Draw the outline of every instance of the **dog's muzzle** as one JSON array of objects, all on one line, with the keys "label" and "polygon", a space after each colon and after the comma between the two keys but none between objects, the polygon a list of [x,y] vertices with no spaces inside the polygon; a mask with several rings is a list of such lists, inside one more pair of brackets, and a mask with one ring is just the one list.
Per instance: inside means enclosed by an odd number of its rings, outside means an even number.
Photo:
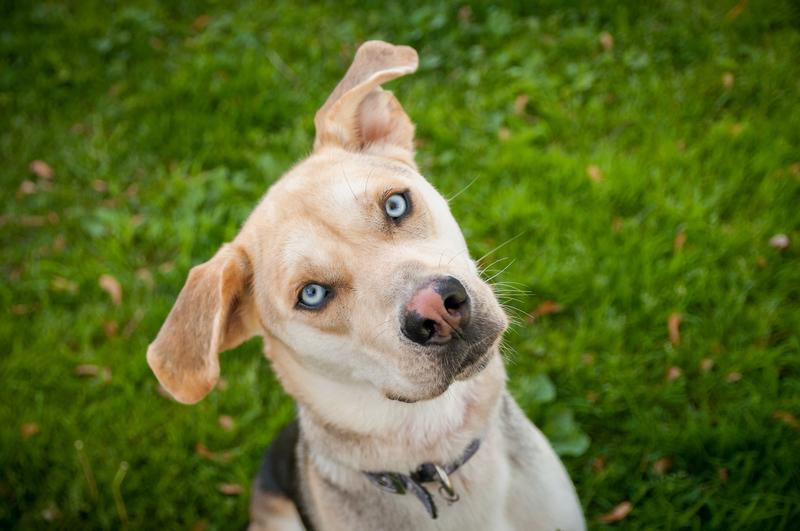
[{"label": "dog's muzzle", "polygon": [[404,336],[416,343],[424,346],[435,345],[444,345],[455,339],[461,339],[464,335],[464,328],[468,325],[470,317],[470,300],[465,288],[456,278],[449,276],[432,280],[426,284],[413,295],[406,306],[401,330]]}]

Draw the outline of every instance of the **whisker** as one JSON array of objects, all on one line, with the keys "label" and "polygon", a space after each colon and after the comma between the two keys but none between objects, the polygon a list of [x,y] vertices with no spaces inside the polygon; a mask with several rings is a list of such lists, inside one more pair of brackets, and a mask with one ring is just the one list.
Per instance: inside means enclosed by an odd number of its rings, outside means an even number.
[{"label": "whisker", "polygon": [[468,251],[468,249],[465,249],[453,256],[447,264],[448,265],[458,256],[463,253]]},{"label": "whisker", "polygon": [[480,175],[479,175],[458,192],[453,195],[449,196],[451,197],[446,198],[446,201],[449,202],[454,199],[459,195],[466,190],[475,182],[482,176]]},{"label": "whisker", "polygon": [[506,267],[497,273],[493,276],[488,279],[487,278],[487,282],[491,281],[493,279],[504,272],[505,271],[513,264],[515,260],[512,260]]},{"label": "whisker", "polygon": [[513,241],[521,236],[526,233],[526,231],[522,231],[517,235],[508,240],[502,244],[496,247],[477,260],[479,262],[488,256],[501,248],[509,243]]},{"label": "whisker", "polygon": [[356,200],[358,199],[351,186],[345,172],[343,167],[343,163],[340,162],[340,166],[341,168],[346,182],[351,191],[351,192]]}]

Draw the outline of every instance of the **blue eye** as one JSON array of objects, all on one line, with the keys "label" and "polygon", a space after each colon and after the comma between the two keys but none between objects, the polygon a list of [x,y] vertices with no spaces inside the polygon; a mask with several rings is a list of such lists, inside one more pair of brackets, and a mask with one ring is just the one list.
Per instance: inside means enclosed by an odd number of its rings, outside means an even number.
[{"label": "blue eye", "polygon": [[302,288],[300,295],[300,302],[306,306],[313,308],[320,306],[326,298],[329,293],[329,290],[318,284],[309,284]]},{"label": "blue eye", "polygon": [[401,194],[393,194],[386,200],[385,209],[389,216],[394,219],[398,219],[406,213],[408,209],[408,204],[406,198]]}]

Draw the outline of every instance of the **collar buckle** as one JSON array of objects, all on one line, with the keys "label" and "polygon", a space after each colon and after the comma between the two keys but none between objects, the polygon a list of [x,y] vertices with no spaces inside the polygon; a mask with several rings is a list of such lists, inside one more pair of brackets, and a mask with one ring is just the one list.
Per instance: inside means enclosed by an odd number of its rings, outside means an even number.
[{"label": "collar buckle", "polygon": [[451,505],[459,500],[460,497],[454,488],[451,480],[443,467],[435,463],[432,463],[439,477],[440,485],[439,490],[439,494],[447,501],[448,505]]}]

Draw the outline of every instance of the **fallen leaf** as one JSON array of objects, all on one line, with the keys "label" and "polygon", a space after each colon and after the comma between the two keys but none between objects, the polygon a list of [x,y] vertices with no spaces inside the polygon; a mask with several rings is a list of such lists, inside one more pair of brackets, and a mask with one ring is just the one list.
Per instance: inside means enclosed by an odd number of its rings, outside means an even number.
[{"label": "fallen leaf", "polygon": [[24,438],[28,438],[38,433],[40,429],[36,423],[27,423],[22,425],[21,430],[21,434]]},{"label": "fallen leaf", "polygon": [[597,393],[593,391],[590,390],[586,391],[585,396],[587,400],[593,403],[595,403],[599,397]]},{"label": "fallen leaf", "polygon": [[52,277],[52,282],[53,288],[57,291],[67,291],[74,295],[78,294],[78,286],[76,282],[71,281],[59,276]]},{"label": "fallen leaf", "polygon": [[778,410],[773,413],[773,418],[784,422],[792,427],[796,430],[800,430],[800,423],[797,418],[793,415],[787,412]]},{"label": "fallen leaf", "polygon": [[164,42],[160,39],[156,37],[152,37],[149,41],[150,46],[155,50],[159,51],[163,49],[164,47]]},{"label": "fallen leaf", "polygon": [[743,124],[739,123],[738,123],[731,126],[730,131],[731,136],[737,136],[743,132],[745,128]]},{"label": "fallen leaf", "polygon": [[109,338],[113,338],[117,336],[118,326],[118,321],[105,321],[103,324],[104,334]]},{"label": "fallen leaf", "polygon": [[101,180],[95,180],[92,182],[92,186],[96,191],[101,192],[105,192],[108,190],[108,186],[106,182]]},{"label": "fallen leaf", "polygon": [[674,381],[674,380],[678,378],[682,375],[682,371],[679,367],[675,366],[673,366],[668,369],[666,378],[668,382]]},{"label": "fallen leaf", "polygon": [[194,32],[198,33],[206,27],[210,19],[209,15],[201,15],[191,24],[191,28]]},{"label": "fallen leaf", "polygon": [[589,165],[586,169],[587,175],[595,182],[600,182],[603,177],[603,172],[598,166],[594,165]]},{"label": "fallen leaf", "polygon": [[713,368],[714,364],[714,360],[710,358],[706,358],[701,361],[701,369],[703,372],[707,372],[711,370]]},{"label": "fallen leaf", "polygon": [[789,167],[790,172],[794,175],[795,178],[800,178],[800,162],[792,163]]},{"label": "fallen leaf", "polygon": [[218,486],[219,490],[224,494],[229,495],[239,495],[245,492],[244,488],[240,485],[236,484],[220,483]]},{"label": "fallen leaf", "polygon": [[515,109],[518,114],[523,114],[526,106],[530,98],[525,94],[521,94],[516,97],[514,104]]},{"label": "fallen leaf", "polygon": [[19,188],[19,192],[26,195],[30,195],[36,193],[36,184],[28,180],[22,182]]},{"label": "fallen leaf", "polygon": [[122,302],[123,295],[121,283],[112,276],[107,274],[100,275],[100,277],[98,282],[101,289],[108,293],[114,306],[119,306]]},{"label": "fallen leaf", "polygon": [[149,269],[145,268],[141,268],[136,271],[136,278],[145,283],[148,287],[153,288],[155,284],[152,274]]},{"label": "fallen leaf", "polygon": [[19,221],[20,225],[24,226],[33,227],[43,226],[46,220],[45,216],[20,216]]},{"label": "fallen leaf", "polygon": [[228,388],[228,381],[224,378],[220,377],[217,382],[216,387],[221,391],[226,391]]},{"label": "fallen leaf", "polygon": [[74,123],[70,129],[71,134],[78,135],[83,134],[86,130],[86,125],[82,123]]},{"label": "fallen leaf", "polygon": [[458,12],[458,16],[460,21],[467,23],[471,20],[472,12],[471,6],[465,5],[460,8]]},{"label": "fallen leaf", "polygon": [[198,443],[195,448],[196,453],[207,459],[211,460],[215,460],[217,458],[217,454],[209,449],[205,444]]},{"label": "fallen leaf", "polygon": [[722,79],[723,85],[726,91],[730,91],[733,88],[735,79],[734,75],[730,72],[724,72]]},{"label": "fallen leaf", "polygon": [[674,250],[676,253],[680,253],[685,243],[687,238],[685,232],[681,231],[681,232],[677,234],[674,240]]},{"label": "fallen leaf", "polygon": [[112,380],[112,374],[110,368],[106,366],[105,366],[101,368],[102,380],[105,385],[106,384],[110,383]]},{"label": "fallen leaf", "polygon": [[612,50],[614,46],[614,40],[612,35],[609,32],[603,31],[598,35],[601,44],[606,52],[608,52]]},{"label": "fallen leaf", "polygon": [[678,312],[671,314],[668,320],[668,328],[669,332],[670,340],[672,344],[677,346],[681,344],[680,332],[679,327],[682,320],[682,315]]},{"label": "fallen leaf", "polygon": [[654,463],[652,468],[652,472],[657,475],[662,475],[673,466],[674,463],[669,459],[664,457],[659,457]]},{"label": "fallen leaf", "polygon": [[602,457],[598,457],[593,461],[592,468],[593,472],[598,473],[602,471],[604,467],[604,460]]},{"label": "fallen leaf", "polygon": [[723,468],[718,471],[718,476],[720,480],[724,482],[728,479],[729,475],[728,470]]},{"label": "fallen leaf", "polygon": [[228,415],[219,415],[218,421],[221,427],[226,431],[232,431],[234,427],[234,422],[233,418]]},{"label": "fallen leaf", "polygon": [[768,264],[767,260],[766,259],[763,255],[759,255],[756,260],[756,265],[757,265],[762,268],[767,266]]},{"label": "fallen leaf", "polygon": [[594,361],[594,355],[590,353],[586,353],[582,354],[581,359],[582,364],[587,365],[592,364]]},{"label": "fallen leaf", "polygon": [[53,169],[45,162],[41,160],[33,160],[29,165],[29,170],[40,178],[49,180],[54,178],[55,173]]},{"label": "fallen leaf", "polygon": [[49,212],[47,216],[48,221],[53,225],[57,224],[59,221],[59,217],[56,212]]},{"label": "fallen leaf", "polygon": [[681,153],[684,153],[686,148],[686,145],[684,140],[679,140],[676,145],[677,150]]},{"label": "fallen leaf", "polygon": [[534,310],[526,315],[525,321],[530,323],[540,316],[545,315],[549,315],[559,313],[564,310],[564,306],[554,301],[544,301]]},{"label": "fallen leaf", "polygon": [[769,244],[770,246],[781,250],[786,249],[789,245],[789,238],[784,234],[777,234],[771,238],[770,237]]},{"label": "fallen leaf", "polygon": [[100,367],[96,365],[90,364],[82,364],[75,367],[74,371],[76,375],[81,376],[95,376],[100,372]]},{"label": "fallen leaf", "polygon": [[727,16],[731,21],[739,17],[742,13],[747,5],[748,0],[741,0],[740,2],[728,11]]},{"label": "fallen leaf", "polygon": [[629,514],[633,507],[631,503],[626,501],[621,503],[609,512],[600,516],[599,520],[607,523],[616,522],[623,519]]},{"label": "fallen leaf", "polygon": [[622,225],[622,219],[620,218],[614,218],[612,221],[612,231],[617,234],[620,230]]},{"label": "fallen leaf", "polygon": [[173,262],[169,261],[161,264],[158,269],[161,274],[167,274],[173,270],[174,266]]},{"label": "fallen leaf", "polygon": [[138,193],[139,189],[139,185],[136,183],[134,183],[127,188],[124,193],[128,198],[135,198]]},{"label": "fallen leaf", "polygon": [[506,127],[501,127],[498,131],[498,138],[502,141],[507,141],[510,137],[510,130]]},{"label": "fallen leaf", "polygon": [[209,523],[207,520],[199,520],[191,529],[191,531],[204,531],[208,527]]},{"label": "fallen leaf", "polygon": [[737,372],[733,372],[728,375],[727,380],[729,382],[735,382],[741,379],[742,378],[742,374]]}]

